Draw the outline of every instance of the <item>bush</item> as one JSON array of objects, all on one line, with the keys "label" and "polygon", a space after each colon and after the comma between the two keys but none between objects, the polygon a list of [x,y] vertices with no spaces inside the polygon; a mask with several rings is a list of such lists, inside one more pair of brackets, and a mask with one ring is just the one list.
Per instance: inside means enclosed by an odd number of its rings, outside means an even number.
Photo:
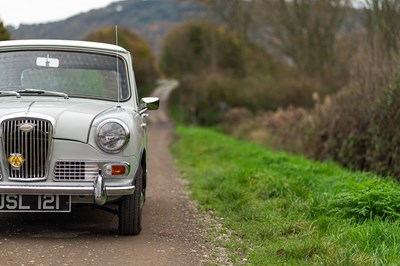
[{"label": "bush", "polygon": [[[198,75],[185,75],[181,80],[181,84],[179,92],[180,104],[180,108],[183,113],[183,122],[195,124],[210,125],[214,125],[218,123],[222,114],[224,113],[227,105],[226,99],[229,98],[231,99],[236,98],[235,94],[238,90],[237,85],[231,79],[219,74],[200,74]],[[231,95],[227,96],[229,92]]]},{"label": "bush", "polygon": [[254,44],[248,43],[243,40],[239,40],[236,35],[222,27],[205,22],[193,22],[177,28],[170,33],[165,40],[161,63],[161,68],[167,75],[181,79],[180,95],[181,103],[181,109],[184,113],[184,121],[204,125],[214,125],[218,123],[228,109],[233,108],[245,108],[254,113],[260,110],[274,110],[280,107],[286,107],[290,105],[308,107],[312,106],[311,95],[315,90],[319,91],[320,85],[316,80],[302,76],[294,69],[276,60],[263,49]]},{"label": "bush", "polygon": [[281,108],[274,112],[260,112],[255,116],[247,115],[240,120],[241,114],[246,114],[245,110],[232,109],[227,112],[222,121],[223,130],[228,133],[236,137],[261,143],[269,147],[276,149],[283,149],[295,153],[302,153],[307,148],[304,142],[304,137],[311,125],[311,116],[305,108],[291,106],[285,109]]},{"label": "bush", "polygon": [[242,45],[236,36],[222,27],[216,27],[212,24],[204,21],[199,22],[192,22],[176,28],[169,33],[164,42],[160,65],[161,70],[167,75],[180,78],[186,75],[198,74],[198,73],[219,71],[233,75],[243,75],[245,71],[244,52]]},{"label": "bush", "polygon": [[400,103],[398,99],[400,86],[399,78],[396,73],[400,69],[396,62],[399,59],[384,57],[379,50],[370,50],[366,48],[363,55],[356,57],[355,71],[353,75],[352,82],[334,97],[331,104],[325,113],[314,112],[315,130],[308,138],[314,148],[310,155],[319,159],[334,159],[346,166],[357,169],[371,171],[384,175],[400,176],[399,160],[400,152],[397,147],[400,142],[397,136],[400,129],[400,120],[398,114]]},{"label": "bush", "polygon": [[349,168],[375,172],[383,176],[391,175],[400,180],[400,138],[398,133],[400,129],[400,87],[399,64],[400,54],[390,57],[386,57],[383,51],[364,45],[354,57],[351,82],[339,92],[321,101],[318,95],[314,96],[315,104],[313,109],[309,111],[302,109],[290,108],[280,109],[274,113],[260,113],[252,121],[227,132],[236,132],[246,126],[249,130],[240,132],[239,136],[249,139],[253,139],[254,131],[262,143],[277,149],[284,149],[292,152],[305,154],[309,157],[321,160],[334,160]]}]

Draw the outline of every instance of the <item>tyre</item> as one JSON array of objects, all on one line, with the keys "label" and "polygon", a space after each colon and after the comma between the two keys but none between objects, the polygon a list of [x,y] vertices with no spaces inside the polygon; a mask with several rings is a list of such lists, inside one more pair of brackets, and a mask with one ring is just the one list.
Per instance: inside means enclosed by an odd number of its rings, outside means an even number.
[{"label": "tyre", "polygon": [[143,191],[142,187],[143,171],[142,166],[139,167],[136,174],[135,181],[135,190],[134,194],[130,195],[124,196],[120,203],[119,208],[118,217],[119,215],[119,225],[118,230],[120,235],[137,235],[141,232],[142,226],[141,227],[142,215]]}]

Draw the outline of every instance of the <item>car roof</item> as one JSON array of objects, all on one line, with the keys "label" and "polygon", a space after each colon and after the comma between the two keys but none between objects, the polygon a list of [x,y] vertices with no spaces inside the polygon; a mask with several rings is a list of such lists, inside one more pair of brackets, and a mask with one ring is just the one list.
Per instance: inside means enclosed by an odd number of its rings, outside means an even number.
[{"label": "car roof", "polygon": [[127,50],[122,47],[116,45],[104,43],[96,42],[85,41],[67,40],[61,40],[39,39],[33,40],[18,40],[4,41],[0,41],[0,49],[10,49],[26,47],[27,48],[45,48],[49,47],[54,48],[75,48],[86,49],[103,50],[114,52],[118,52],[127,53]]}]

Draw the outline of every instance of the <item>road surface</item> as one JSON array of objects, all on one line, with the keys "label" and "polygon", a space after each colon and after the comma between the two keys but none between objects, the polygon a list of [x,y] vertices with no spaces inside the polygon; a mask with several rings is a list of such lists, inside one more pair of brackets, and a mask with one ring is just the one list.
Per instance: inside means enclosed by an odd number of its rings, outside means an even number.
[{"label": "road surface", "polygon": [[206,229],[201,217],[187,197],[183,190],[184,185],[173,166],[168,146],[172,138],[172,125],[168,118],[165,102],[169,94],[178,84],[174,81],[165,81],[155,93],[161,100],[161,110],[151,113],[148,120],[149,156],[149,177],[146,203],[143,212],[143,230],[139,236],[117,236],[118,217],[110,213],[86,206],[73,209],[70,214],[31,214],[27,213],[13,214],[0,214],[0,265],[198,265],[205,264],[210,255],[208,245],[205,240]]}]

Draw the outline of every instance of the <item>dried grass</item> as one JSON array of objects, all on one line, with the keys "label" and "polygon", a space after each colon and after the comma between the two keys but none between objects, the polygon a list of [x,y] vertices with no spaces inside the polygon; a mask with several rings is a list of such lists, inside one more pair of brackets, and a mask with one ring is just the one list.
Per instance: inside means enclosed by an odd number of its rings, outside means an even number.
[{"label": "dried grass", "polygon": [[[274,112],[261,112],[256,115],[249,117],[249,112],[244,110],[238,111],[232,110],[227,113],[224,119],[225,130],[234,136],[260,142],[275,149],[281,149],[295,153],[300,153],[313,158],[321,160],[333,159],[350,168],[371,171],[384,175],[391,175],[400,178],[400,138],[398,134],[400,130],[400,73],[399,55],[389,57],[383,52],[373,46],[365,45],[358,50],[354,57],[350,83],[334,95],[325,97],[321,99],[317,93],[313,94],[314,107],[310,110],[296,107],[280,108]],[[240,118],[233,123],[235,117]]]}]

